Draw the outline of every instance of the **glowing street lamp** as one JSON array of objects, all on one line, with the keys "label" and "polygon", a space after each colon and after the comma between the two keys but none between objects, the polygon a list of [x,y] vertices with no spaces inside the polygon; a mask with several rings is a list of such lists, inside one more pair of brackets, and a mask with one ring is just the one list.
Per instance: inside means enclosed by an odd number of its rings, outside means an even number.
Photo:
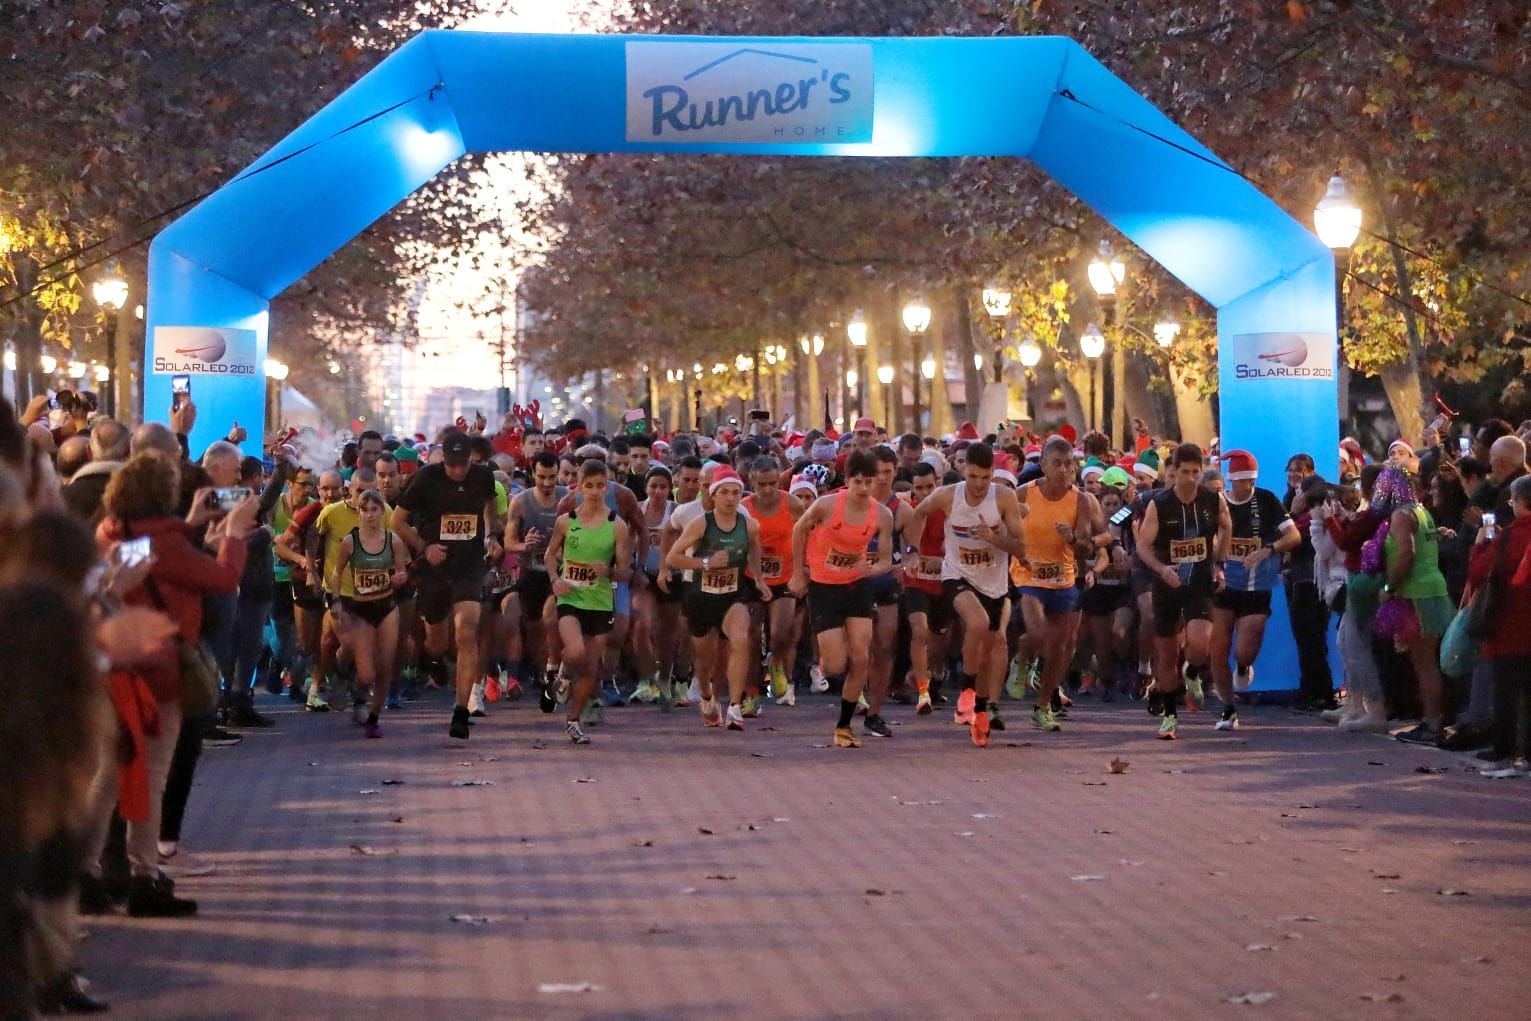
[{"label": "glowing street lamp", "polygon": [[1114,252],[1109,241],[1104,239],[1099,244],[1097,256],[1089,265],[1087,272],[1090,284],[1100,298],[1114,296],[1117,287],[1125,280],[1125,264]]},{"label": "glowing street lamp", "polygon": [[890,433],[892,432],[894,418],[893,414],[894,398],[892,386],[895,373],[892,365],[885,364],[879,366],[876,373],[879,383],[884,387],[885,395],[885,421]]},{"label": "glowing street lamp", "polygon": [[264,363],[264,370],[266,377],[278,382],[285,381],[288,377],[290,370],[288,365],[276,359],[267,358]]},{"label": "glowing street lamp", "polygon": [[982,290],[982,302],[986,312],[993,319],[1002,320],[1010,314],[1012,300],[1012,295],[1010,291],[996,282],[992,282]]},{"label": "glowing street lamp", "polygon": [[902,321],[907,331],[916,336],[924,334],[930,325],[933,310],[922,300],[917,298],[910,301],[902,311]]},{"label": "glowing street lamp", "polygon": [[1041,347],[1034,337],[1029,335],[1019,344],[1018,353],[1019,360],[1023,367],[1030,369],[1040,364],[1043,352]]},{"label": "glowing street lamp", "polygon": [[1089,359],[1098,359],[1104,353],[1105,345],[1105,337],[1099,326],[1092,322],[1088,326],[1080,338],[1080,344],[1081,352]]},{"label": "glowing street lamp", "polygon": [[[109,369],[108,376],[100,382],[106,382],[117,363],[117,314],[127,302],[129,295],[129,285],[114,262],[109,265],[106,273],[92,284],[92,296],[103,311],[106,353],[106,362]],[[116,417],[116,385],[107,388],[105,396],[105,412],[110,417]]]},{"label": "glowing street lamp", "polygon": [[848,339],[855,348],[866,348],[868,341],[868,325],[862,310],[857,309],[846,327]]},{"label": "glowing street lamp", "polygon": [[927,355],[921,363],[921,374],[927,381],[934,380],[936,373],[936,364],[933,356]]},{"label": "glowing street lamp", "polygon": [[736,357],[734,365],[736,370],[742,373],[750,371],[753,367],[754,363],[753,358],[741,353]]},{"label": "glowing street lamp", "polygon": [[1330,178],[1325,194],[1316,205],[1314,211],[1314,226],[1320,240],[1332,249],[1339,250],[1352,248],[1363,224],[1362,210],[1350,198],[1344,178],[1337,174]]},{"label": "glowing street lamp", "polygon": [[40,356],[39,363],[42,370],[45,374],[51,375],[57,371],[58,367],[58,360],[53,356],[45,354]]},{"label": "glowing street lamp", "polygon": [[1167,317],[1155,323],[1153,330],[1154,338],[1161,348],[1167,349],[1171,347],[1181,331],[1181,326],[1174,318]]},{"label": "glowing street lamp", "polygon": [[854,390],[858,387],[859,381],[859,375],[856,369],[852,368],[845,371],[845,382],[847,389]]}]

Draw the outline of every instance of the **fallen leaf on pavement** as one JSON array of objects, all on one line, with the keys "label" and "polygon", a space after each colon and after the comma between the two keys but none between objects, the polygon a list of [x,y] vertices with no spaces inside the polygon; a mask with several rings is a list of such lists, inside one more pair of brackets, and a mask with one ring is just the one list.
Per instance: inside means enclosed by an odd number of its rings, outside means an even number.
[{"label": "fallen leaf on pavement", "polygon": [[1105,786],[1107,785],[1105,781],[1095,781],[1088,780],[1082,781],[1082,785],[1089,786]]},{"label": "fallen leaf on pavement", "polygon": [[494,782],[489,780],[481,779],[469,779],[453,781],[452,787],[478,787],[493,786]]},{"label": "fallen leaf on pavement", "polygon": [[993,813],[975,813],[972,817],[976,819],[985,820],[998,818],[998,815]]},{"label": "fallen leaf on pavement", "polygon": [[1070,877],[1071,881],[1078,882],[1104,881],[1107,878],[1103,875],[1091,874],[1079,874]]},{"label": "fallen leaf on pavement", "polygon": [[380,782],[384,786],[402,785],[406,783],[406,781],[401,779],[385,779]]},{"label": "fallen leaf on pavement", "polygon": [[1378,1002],[1399,1003],[1404,1001],[1404,997],[1399,992],[1390,992],[1385,994],[1381,993],[1369,993],[1361,994],[1360,999],[1369,1002]]},{"label": "fallen leaf on pavement", "polygon": [[959,837],[971,837],[975,835],[974,831],[962,831],[955,834]]},{"label": "fallen leaf on pavement", "polygon": [[1279,921],[1288,922],[1301,922],[1314,923],[1320,921],[1317,917],[1307,914],[1295,916],[1283,916]]},{"label": "fallen leaf on pavement", "polygon": [[1274,951],[1276,948],[1272,945],[1253,943],[1246,946],[1246,951],[1251,952]]},{"label": "fallen leaf on pavement", "polygon": [[773,822],[782,823],[789,822],[791,817],[774,817]]},{"label": "fallen leaf on pavement", "polygon": [[683,887],[679,892],[684,895],[694,894],[698,892],[698,888],[694,887]]},{"label": "fallen leaf on pavement", "polygon": [[1113,758],[1108,764],[1109,772],[1113,774],[1123,774],[1128,770],[1130,763],[1119,758]]},{"label": "fallen leaf on pavement", "polygon": [[717,873],[708,875],[704,878],[711,880],[724,881],[733,881],[737,879],[737,876],[733,874]]},{"label": "fallen leaf on pavement", "polygon": [[714,835],[714,831],[708,828],[704,827],[698,827],[698,832],[703,835]]},{"label": "fallen leaf on pavement", "polygon": [[866,896],[885,896],[885,891],[877,888],[868,888],[864,891]]},{"label": "fallen leaf on pavement", "polygon": [[651,839],[641,839],[634,842],[633,846],[638,847],[652,847],[655,842]]},{"label": "fallen leaf on pavement", "polygon": [[390,819],[390,823],[400,824],[404,822],[404,818],[401,816],[395,816]]},{"label": "fallen leaf on pavement", "polygon": [[1373,878],[1378,879],[1387,879],[1392,880],[1401,878],[1401,874],[1397,873],[1387,873],[1373,871]]},{"label": "fallen leaf on pavement", "polygon": [[1469,891],[1452,888],[1442,888],[1437,891],[1440,896],[1469,896]]},{"label": "fallen leaf on pavement", "polygon": [[574,783],[593,783],[597,781],[592,777],[580,777],[582,778],[577,778],[572,781]]},{"label": "fallen leaf on pavement", "polygon": [[362,789],[357,792],[361,795],[376,795],[380,793],[378,789]]},{"label": "fallen leaf on pavement", "polygon": [[458,923],[477,926],[490,924],[491,920],[490,916],[485,916],[466,914],[457,914],[450,917],[452,921]]},{"label": "fallen leaf on pavement", "polygon": [[364,856],[388,856],[398,854],[397,849],[378,849],[370,846],[357,844],[353,844],[349,847],[355,852]]},{"label": "fallen leaf on pavement", "polygon": [[602,991],[603,987],[587,981],[575,983],[541,983],[538,987],[538,992],[544,994],[558,994],[596,992]]},{"label": "fallen leaf on pavement", "polygon": [[1448,767],[1443,766],[1435,767],[1421,765],[1414,768],[1414,772],[1419,774],[1434,775],[1444,774],[1448,772]]},{"label": "fallen leaf on pavement", "polygon": [[1276,998],[1276,994],[1272,992],[1251,992],[1230,997],[1225,1001],[1232,1004],[1251,1005],[1263,1005],[1270,1002]]}]

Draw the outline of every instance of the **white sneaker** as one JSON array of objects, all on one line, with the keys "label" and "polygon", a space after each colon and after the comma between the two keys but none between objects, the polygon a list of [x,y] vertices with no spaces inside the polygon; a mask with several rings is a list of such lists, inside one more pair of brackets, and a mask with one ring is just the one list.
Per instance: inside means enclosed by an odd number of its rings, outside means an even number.
[{"label": "white sneaker", "polygon": [[352,711],[353,724],[358,725],[364,725],[367,721],[370,710],[368,704],[362,704],[353,706]]},{"label": "white sneaker", "polygon": [[1342,705],[1333,709],[1324,710],[1320,712],[1319,716],[1323,721],[1337,724],[1354,713],[1350,706],[1346,705]]},{"label": "white sneaker", "polygon": [[710,727],[721,726],[721,713],[719,705],[714,698],[698,699],[699,711],[704,725]]},{"label": "white sneaker", "polygon": [[169,855],[159,854],[158,859],[159,869],[172,879],[208,876],[216,872],[216,866],[204,859],[199,858],[183,850],[179,850]]},{"label": "white sneaker", "polygon": [[727,709],[726,716],[726,729],[740,731],[744,730],[744,719],[741,706],[736,704],[730,704]]},{"label": "white sneaker", "polygon": [[555,679],[555,692],[556,700],[559,705],[567,705],[570,696],[571,680],[566,674],[561,664]]},{"label": "white sneaker", "polygon": [[1233,687],[1236,692],[1247,692],[1252,686],[1254,675],[1254,668],[1251,666],[1246,669],[1240,670],[1236,670],[1233,679]]},{"label": "white sneaker", "polygon": [[1214,725],[1214,730],[1219,731],[1231,731],[1239,729],[1239,720],[1236,713],[1231,716],[1220,718]]},{"label": "white sneaker", "polygon": [[703,701],[699,684],[693,676],[687,689],[687,700],[693,704],[697,704]]},{"label": "white sneaker", "polygon": [[810,690],[815,693],[823,693],[829,691],[829,685],[827,677],[824,674],[819,665],[815,663],[810,667]]},{"label": "white sneaker", "polygon": [[473,685],[468,702],[469,715],[486,715],[485,680],[480,680]]},{"label": "white sneaker", "polygon": [[795,687],[789,685],[784,694],[776,698],[776,704],[780,706],[786,706],[790,707],[795,706],[796,702],[795,693]]}]

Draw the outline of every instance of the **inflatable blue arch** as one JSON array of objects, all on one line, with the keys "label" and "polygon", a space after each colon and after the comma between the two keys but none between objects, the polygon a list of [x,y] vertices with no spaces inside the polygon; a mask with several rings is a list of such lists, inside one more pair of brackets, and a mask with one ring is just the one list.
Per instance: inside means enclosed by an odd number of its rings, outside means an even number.
[{"label": "inflatable blue arch", "polygon": [[[1305,450],[1330,472],[1337,457],[1336,327],[1332,254],[1315,236],[1076,44],[1067,38],[741,38],[483,33],[437,30],[413,38],[258,160],[159,234],[150,249],[144,388],[148,417],[168,416],[173,375],[189,374],[202,414],[191,443],[199,450],[234,418],[261,437],[269,300],[466,152],[693,152],[821,156],[1016,156],[1037,164],[1218,310],[1221,443],[1254,452],[1270,488],[1282,490],[1287,457]],[[1278,654],[1283,661],[1261,686],[1296,687],[1289,643],[1269,641],[1262,665]]]}]

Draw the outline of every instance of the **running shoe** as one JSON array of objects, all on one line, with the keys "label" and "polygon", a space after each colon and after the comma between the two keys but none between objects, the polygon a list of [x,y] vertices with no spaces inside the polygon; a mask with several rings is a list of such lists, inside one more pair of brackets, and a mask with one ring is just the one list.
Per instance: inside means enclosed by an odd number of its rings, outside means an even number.
[{"label": "running shoe", "polygon": [[565,706],[569,700],[572,680],[565,672],[561,665],[555,677],[554,686],[557,703]]},{"label": "running shoe", "polygon": [[1254,675],[1254,667],[1250,666],[1235,671],[1233,679],[1233,687],[1236,692],[1247,692],[1252,686]]},{"label": "running shoe", "polygon": [[771,691],[772,695],[779,700],[785,695],[790,685],[788,676],[782,665],[773,661],[770,669]]},{"label": "running shoe", "polygon": [[315,691],[309,694],[305,704],[305,711],[310,712],[327,712],[332,711],[328,703],[319,692]]},{"label": "running shoe", "polygon": [[652,679],[643,679],[638,683],[628,701],[649,704],[658,700],[659,696],[658,687]]},{"label": "running shoe", "polygon": [[1045,706],[1033,708],[1031,718],[1034,729],[1050,732],[1056,732],[1061,731],[1061,725],[1057,722],[1051,709]]},{"label": "running shoe", "polygon": [[996,706],[992,704],[988,707],[989,723],[991,731],[1004,731],[1006,726]]},{"label": "running shoe", "polygon": [[352,707],[352,716],[353,724],[358,725],[364,725],[369,715],[369,707],[365,704],[357,704]]},{"label": "running shoe", "polygon": [[614,678],[603,683],[600,694],[600,703],[607,707],[619,707],[624,705],[626,701],[620,691]]},{"label": "running shoe", "polygon": [[866,716],[869,711],[869,704],[864,693],[858,696],[856,712],[857,716]]},{"label": "running shoe", "polygon": [[974,707],[976,703],[976,691],[970,688],[961,691],[958,697],[954,718],[954,722],[959,725],[971,725],[974,717]]},{"label": "running shoe", "polygon": [[1214,724],[1214,730],[1221,731],[1231,731],[1239,729],[1240,724],[1236,709],[1232,704],[1225,706],[1221,718]]},{"label": "running shoe", "polygon": [[733,731],[744,731],[744,715],[740,705],[731,703],[727,708],[726,715],[726,729]]},{"label": "running shoe", "polygon": [[402,701],[398,694],[390,694],[385,702],[385,709],[392,711],[402,710],[403,706]]},{"label": "running shoe", "polygon": [[704,726],[715,728],[722,725],[722,717],[720,708],[714,698],[705,698],[698,702],[699,710]]},{"label": "running shoe", "polygon": [[485,681],[481,680],[474,685],[470,692],[468,703],[468,710],[471,717],[483,718],[488,716],[485,706]]},{"label": "running shoe", "polygon": [[517,677],[513,676],[507,676],[506,681],[501,685],[502,691],[502,697],[507,701],[517,701],[522,697],[523,693],[522,685]]},{"label": "running shoe", "polygon": [[365,723],[364,734],[364,738],[369,739],[378,739],[382,737],[382,732],[379,724],[374,722]]},{"label": "running shoe", "polygon": [[604,708],[599,700],[591,700],[586,705],[581,717],[581,722],[586,726],[598,726],[604,723]]},{"label": "running shoe", "polygon": [[652,682],[656,699],[662,711],[666,713],[671,712],[674,702],[674,694],[672,685],[669,680],[662,680],[657,673]]},{"label": "running shoe", "polygon": [[544,714],[551,714],[557,709],[557,700],[556,693],[552,684],[546,684],[542,687],[539,697],[539,707]]},{"label": "running shoe", "polygon": [[496,702],[500,700],[502,693],[498,672],[486,674],[482,683],[483,697],[489,702]]},{"label": "running shoe", "polygon": [[784,693],[776,699],[777,705],[790,707],[794,707],[796,704],[795,687],[789,682]]},{"label": "running shoe", "polygon": [[1040,658],[1034,658],[1030,662],[1027,668],[1027,688],[1034,691],[1040,690],[1041,682],[1042,663]]},{"label": "running shoe", "polygon": [[823,693],[829,691],[829,686],[828,679],[823,672],[819,665],[816,663],[810,667],[810,690],[814,693]]},{"label": "running shoe", "polygon": [[988,712],[975,712],[972,717],[972,721],[970,725],[970,734],[973,744],[978,747],[985,747],[989,744],[990,724]]},{"label": "running shoe", "polygon": [[1067,710],[1073,706],[1073,701],[1061,688],[1054,693],[1054,701],[1057,707]]},{"label": "running shoe", "polygon": [[1190,670],[1190,665],[1186,664],[1181,671],[1184,682],[1185,700],[1186,707],[1191,711],[1201,711],[1204,705],[1204,695],[1203,684],[1199,674],[1192,676]]},{"label": "running shoe", "polygon": [[1024,697],[1025,687],[1022,664],[1017,660],[1012,660],[1010,666],[1005,687],[1005,692],[1011,699],[1019,700]]},{"label": "running shoe", "polygon": [[449,737],[460,740],[468,740],[470,735],[469,712],[465,707],[458,706],[453,709],[452,719],[449,728]]},{"label": "running shoe", "polygon": [[589,737],[585,734],[578,721],[568,721],[566,724],[566,735],[571,743],[578,745],[583,745],[591,743]]},{"label": "running shoe", "polygon": [[858,748],[862,745],[849,727],[837,727],[834,732],[833,743],[836,748]]},{"label": "running shoe", "polygon": [[673,704],[678,707],[687,707],[698,701],[691,697],[690,686],[684,681],[677,680],[672,682]]},{"label": "running shoe", "polygon": [[448,686],[451,680],[445,660],[438,657],[424,664],[424,670],[427,688],[440,688]]},{"label": "running shoe", "polygon": [[289,672],[287,676],[288,685],[287,690],[287,694],[291,702],[303,702],[305,698],[304,692],[306,685],[300,682]]},{"label": "running shoe", "polygon": [[1395,735],[1396,739],[1405,743],[1425,745],[1439,745],[1442,735],[1440,728],[1432,725],[1427,722],[1422,722],[1416,726]]},{"label": "running shoe", "polygon": [[755,718],[759,716],[759,710],[761,702],[760,696],[755,694],[747,694],[744,698],[742,705],[742,715],[746,718]]},{"label": "running shoe", "polygon": [[1149,714],[1155,716],[1162,716],[1164,711],[1162,697],[1156,688],[1148,692],[1147,698],[1146,709]]},{"label": "running shoe", "polygon": [[892,734],[888,724],[878,715],[869,713],[864,722],[863,729],[866,734],[883,738],[890,738]]},{"label": "running shoe", "polygon": [[1177,737],[1177,725],[1178,717],[1173,715],[1165,715],[1162,720],[1156,737],[1160,740],[1175,740]]},{"label": "running shoe", "polygon": [[916,710],[917,715],[930,715],[933,711],[933,705],[931,697],[928,691],[919,695]]},{"label": "running shoe", "polygon": [[689,703],[698,704],[702,701],[702,693],[698,682],[694,677],[691,678],[687,687],[687,699]]}]

